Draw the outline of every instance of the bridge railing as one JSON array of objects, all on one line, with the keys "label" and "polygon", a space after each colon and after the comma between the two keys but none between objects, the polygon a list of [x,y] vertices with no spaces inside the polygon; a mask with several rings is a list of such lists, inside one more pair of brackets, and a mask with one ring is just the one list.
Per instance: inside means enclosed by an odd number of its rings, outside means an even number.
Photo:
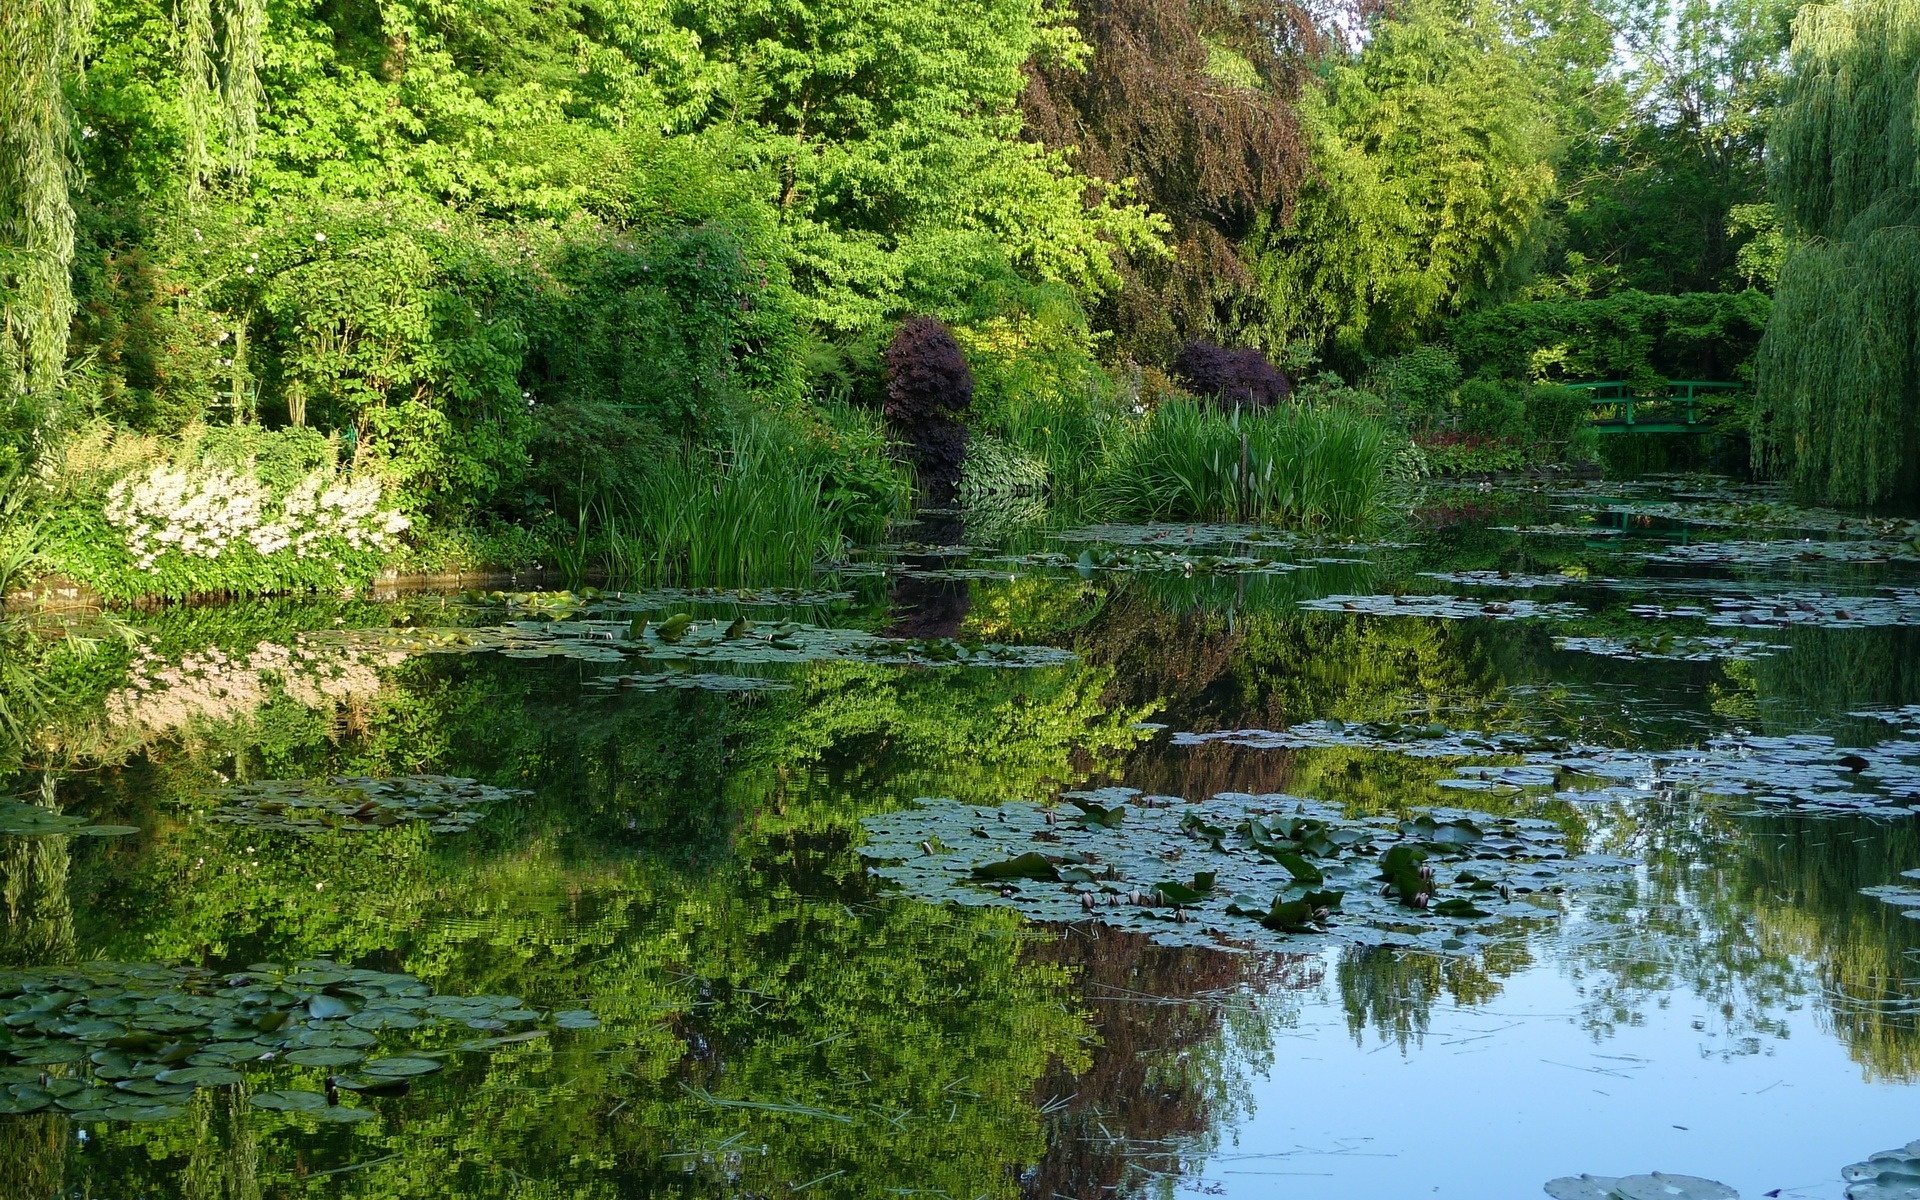
[{"label": "bridge railing", "polygon": [[1571,389],[1588,392],[1593,412],[1592,424],[1601,432],[1688,432],[1707,427],[1699,409],[1704,399],[1730,396],[1747,390],[1743,383],[1719,381],[1669,380],[1665,394],[1637,394],[1634,385],[1625,381],[1604,381],[1564,385]]}]

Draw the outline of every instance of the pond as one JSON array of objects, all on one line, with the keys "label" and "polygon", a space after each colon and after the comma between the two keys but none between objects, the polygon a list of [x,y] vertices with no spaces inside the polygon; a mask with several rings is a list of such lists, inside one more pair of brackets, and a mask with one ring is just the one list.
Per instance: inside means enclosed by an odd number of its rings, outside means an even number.
[{"label": "pond", "polygon": [[1403,529],[1351,543],[1238,527],[1167,525],[999,532],[936,513],[798,591],[444,595],[14,616],[6,651],[45,670],[11,677],[13,747],[0,769],[0,1197],[1234,1196],[1296,1198],[1586,1196],[1920,1196],[1920,984],[1920,523],[1804,509],[1748,484],[1680,478],[1431,494]]}]

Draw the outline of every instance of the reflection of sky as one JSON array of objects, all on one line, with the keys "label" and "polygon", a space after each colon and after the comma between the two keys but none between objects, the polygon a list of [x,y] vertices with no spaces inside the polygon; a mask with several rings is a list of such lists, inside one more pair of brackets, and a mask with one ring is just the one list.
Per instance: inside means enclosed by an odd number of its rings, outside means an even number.
[{"label": "reflection of sky", "polygon": [[1787,1036],[1765,1038],[1759,1054],[1728,1053],[1726,1023],[1713,1004],[1684,993],[1642,1008],[1644,1024],[1624,1025],[1597,1042],[1582,1024],[1579,985],[1549,961],[1506,979],[1500,996],[1482,1009],[1436,1002],[1425,1038],[1401,1048],[1369,1031],[1357,1047],[1335,989],[1293,1010],[1273,1032],[1273,1069],[1250,1083],[1254,1110],[1235,1131],[1221,1130],[1221,1149],[1183,1182],[1183,1191],[1292,1200],[1493,1200],[1541,1196],[1545,1180],[1583,1173],[1618,1175],[1658,1170],[1721,1180],[1750,1200],[1771,1194],[1796,1200],[1840,1200],[1839,1168],[1920,1137],[1920,1084],[1869,1083],[1811,1004],[1773,1010]]}]

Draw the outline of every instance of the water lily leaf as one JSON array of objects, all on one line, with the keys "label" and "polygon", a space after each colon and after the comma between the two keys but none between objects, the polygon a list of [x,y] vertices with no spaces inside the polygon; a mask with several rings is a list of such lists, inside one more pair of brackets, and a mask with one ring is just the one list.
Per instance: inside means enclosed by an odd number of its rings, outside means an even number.
[{"label": "water lily leaf", "polygon": [[374,1119],[378,1115],[375,1109],[340,1105],[334,1105],[315,1109],[299,1109],[313,1119],[329,1123],[346,1124],[356,1123]]},{"label": "water lily leaf", "polygon": [[138,833],[138,827],[120,825],[92,824],[84,818],[68,814],[56,809],[8,799],[0,799],[0,836],[121,836]]},{"label": "water lily leaf", "polygon": [[656,630],[661,640],[670,643],[678,643],[693,623],[693,618],[688,613],[678,613],[663,621]]},{"label": "water lily leaf", "polygon": [[242,1082],[244,1078],[240,1073],[226,1068],[202,1066],[188,1066],[159,1072],[154,1078],[164,1083],[188,1084],[197,1087],[210,1087],[223,1086]]},{"label": "water lily leaf", "polygon": [[84,1113],[73,1113],[76,1119],[83,1117],[137,1123],[154,1123],[172,1120],[184,1115],[187,1110],[183,1107],[164,1105],[118,1105]]},{"label": "water lily leaf", "polygon": [[387,1058],[367,1060],[359,1069],[366,1076],[407,1077],[422,1075],[440,1070],[443,1064],[434,1059],[408,1056],[398,1056]]},{"label": "water lily leaf", "polygon": [[316,1020],[326,1020],[332,1018],[348,1016],[355,1010],[341,998],[322,994],[311,998],[307,1003],[307,1008],[310,1018]]},{"label": "water lily leaf", "polygon": [[599,1028],[600,1023],[596,1015],[587,1010],[571,1010],[553,1014],[553,1022],[557,1028],[565,1030],[582,1030]]},{"label": "water lily leaf", "polygon": [[1543,1186],[1546,1194],[1556,1200],[1615,1200],[1614,1190],[1619,1181],[1616,1177],[1603,1177],[1588,1175],[1553,1179]]},{"label": "water lily leaf", "polygon": [[1104,806],[1084,799],[1071,799],[1072,803],[1081,810],[1081,815],[1078,819],[1087,825],[1110,828],[1119,826],[1126,817],[1126,805]]},{"label": "water lily leaf", "polygon": [[336,1067],[359,1063],[365,1056],[356,1050],[345,1048],[317,1047],[290,1051],[285,1057],[286,1061],[303,1066]]},{"label": "water lily leaf", "polygon": [[283,1089],[258,1093],[249,1098],[252,1105],[266,1109],[286,1111],[311,1111],[327,1107],[327,1098],[323,1093],[297,1089]]},{"label": "water lily leaf", "polygon": [[1055,881],[1060,880],[1058,870],[1052,862],[1037,853],[1028,852],[1010,860],[984,864],[973,868],[972,873],[975,878],[988,879],[1021,879]]},{"label": "water lily leaf", "polygon": [[1655,1173],[1623,1177],[1614,1184],[1614,1192],[1618,1200],[1739,1200],[1738,1193],[1727,1185],[1703,1178]]},{"label": "water lily leaf", "polygon": [[1317,886],[1325,882],[1325,877],[1322,871],[1300,855],[1285,852],[1274,855],[1275,860],[1284,868],[1295,881],[1310,886]]}]

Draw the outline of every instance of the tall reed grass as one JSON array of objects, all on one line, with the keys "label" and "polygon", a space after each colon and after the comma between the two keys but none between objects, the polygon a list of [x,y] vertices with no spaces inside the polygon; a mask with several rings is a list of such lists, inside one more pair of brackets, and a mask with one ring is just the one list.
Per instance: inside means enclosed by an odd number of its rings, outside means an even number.
[{"label": "tall reed grass", "polygon": [[1212,520],[1260,520],[1316,528],[1354,528],[1379,516],[1389,491],[1392,439],[1380,421],[1338,408],[1283,406],[1261,411],[1220,411],[1182,398],[1161,404],[1151,415],[1111,441],[1097,488],[1099,499],[1117,513],[1143,517]]},{"label": "tall reed grass", "polygon": [[666,455],[637,487],[631,501],[605,513],[607,573],[614,582],[735,586],[805,581],[819,561],[839,555],[844,539],[843,521],[823,497],[821,475],[802,449],[755,424],[746,424],[721,449],[701,448]]}]

